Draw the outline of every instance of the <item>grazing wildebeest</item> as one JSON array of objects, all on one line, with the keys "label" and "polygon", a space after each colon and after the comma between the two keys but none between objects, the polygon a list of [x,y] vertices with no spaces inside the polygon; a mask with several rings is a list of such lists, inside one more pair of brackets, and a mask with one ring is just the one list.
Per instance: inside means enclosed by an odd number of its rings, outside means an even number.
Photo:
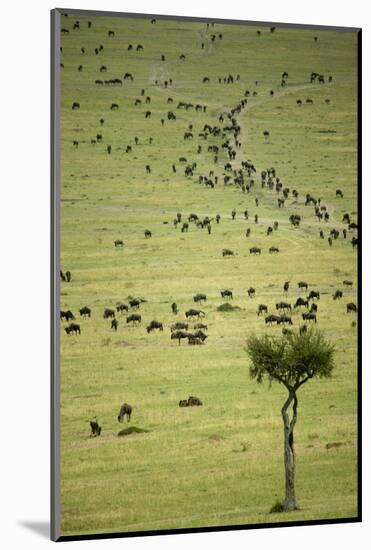
[{"label": "grazing wildebeest", "polygon": [[187,318],[191,317],[195,317],[196,316],[198,318],[206,316],[204,312],[200,310],[190,309],[185,314]]},{"label": "grazing wildebeest", "polygon": [[205,302],[207,299],[206,295],[201,293],[197,293],[193,298],[193,301],[196,303],[201,302]]},{"label": "grazing wildebeest", "polygon": [[76,333],[81,334],[80,325],[75,323],[71,323],[68,327],[65,328],[66,333],[69,334],[73,333],[78,334]]},{"label": "grazing wildebeest", "polygon": [[328,243],[331,248],[332,245],[332,238],[330,237],[328,237]]},{"label": "grazing wildebeest", "polygon": [[146,171],[147,173],[151,173],[151,169],[150,165],[146,165]]},{"label": "grazing wildebeest", "polygon": [[296,301],[294,305],[294,308],[301,307],[299,306],[304,306],[308,308],[309,306],[308,300],[302,299],[304,298],[299,297]]},{"label": "grazing wildebeest", "polygon": [[299,327],[299,333],[302,334],[306,333],[307,331],[307,325],[305,324]]},{"label": "grazing wildebeest", "polygon": [[188,339],[188,334],[189,333],[181,330],[176,330],[171,333],[171,340],[178,340],[178,345],[180,345],[181,338],[182,339]]},{"label": "grazing wildebeest", "polygon": [[301,106],[302,104],[302,100],[300,99],[299,98],[296,102],[298,106]]},{"label": "grazing wildebeest", "polygon": [[343,198],[343,194],[342,190],[338,189],[336,191],[336,197],[338,197]]},{"label": "grazing wildebeest", "polygon": [[64,311],[61,310],[60,313],[60,318],[61,320],[65,319],[66,321],[75,320],[75,318],[73,314],[70,310]]},{"label": "grazing wildebeest", "polygon": [[352,312],[357,312],[357,307],[355,303],[351,302],[346,305],[346,311],[347,313]]},{"label": "grazing wildebeest", "polygon": [[208,326],[202,323],[198,323],[194,325],[194,329],[196,330],[201,329],[208,330]]},{"label": "grazing wildebeest", "polygon": [[251,228],[247,228],[245,234],[246,237],[249,237],[251,233]]},{"label": "grazing wildebeest", "polygon": [[184,232],[188,232],[189,226],[190,225],[186,222],[184,222],[181,228],[181,232],[183,233]]},{"label": "grazing wildebeest", "polygon": [[73,145],[77,148],[78,148],[79,142],[78,140],[73,140]]},{"label": "grazing wildebeest", "polygon": [[217,223],[218,224],[219,224],[221,217],[218,213],[215,218]]},{"label": "grazing wildebeest", "polygon": [[179,407],[187,407],[188,405],[188,400],[186,399],[182,400],[180,400],[179,403]]},{"label": "grazing wildebeest", "polygon": [[161,331],[162,333],[163,329],[163,325],[162,323],[155,320],[152,320],[148,326],[146,327],[147,333],[149,333],[154,330],[157,329]]},{"label": "grazing wildebeest", "polygon": [[307,283],[303,281],[299,281],[298,283],[298,287],[301,289],[305,289],[306,290],[308,289],[308,285]]},{"label": "grazing wildebeest", "polygon": [[174,303],[176,302],[172,303],[171,308],[174,315],[176,315],[178,312],[178,308],[176,303]]},{"label": "grazing wildebeest", "polygon": [[124,245],[124,244],[123,240],[119,239],[115,240],[114,243],[115,247],[123,247]]},{"label": "grazing wildebeest", "polygon": [[133,80],[134,79],[132,74],[127,72],[126,72],[123,77],[126,81],[126,79],[130,79],[132,82]]},{"label": "grazing wildebeest", "polygon": [[99,70],[101,72],[106,72],[107,70],[107,66],[103,65],[102,65]]},{"label": "grazing wildebeest", "polygon": [[292,307],[291,308],[291,304],[282,301],[277,303],[276,304],[276,310],[287,310],[291,311]]},{"label": "grazing wildebeest", "polygon": [[78,67],[78,71],[81,72],[83,69],[83,65],[79,65]]},{"label": "grazing wildebeest", "polygon": [[311,313],[316,313],[318,310],[318,305],[316,303],[312,303],[309,311]]},{"label": "grazing wildebeest", "polygon": [[280,316],[274,315],[267,315],[269,316],[265,317],[265,323],[267,324],[278,323],[280,319]]},{"label": "grazing wildebeest", "polygon": [[103,318],[105,319],[109,318],[113,318],[115,317],[115,313],[114,310],[107,308],[104,311]]},{"label": "grazing wildebeest", "polygon": [[123,313],[124,311],[128,312],[128,306],[125,304],[119,304],[116,306],[116,310],[119,314],[119,312]]},{"label": "grazing wildebeest", "polygon": [[118,422],[123,422],[125,416],[126,414],[128,422],[130,421],[132,412],[132,406],[126,403],[125,403],[121,406],[118,417]]},{"label": "grazing wildebeest", "polygon": [[354,249],[357,245],[358,247],[358,239],[359,238],[353,237],[351,241],[352,246]]},{"label": "grazing wildebeest", "polygon": [[279,252],[279,248],[274,246],[273,246],[269,248],[269,253],[277,253]]},{"label": "grazing wildebeest", "polygon": [[115,319],[114,318],[111,322],[111,329],[115,329],[113,330],[117,331],[118,325],[118,321]]},{"label": "grazing wildebeest", "polygon": [[308,300],[308,301],[312,299],[320,299],[320,293],[317,291],[311,290],[307,298]]},{"label": "grazing wildebeest", "polygon": [[343,280],[343,285],[345,286],[349,286],[350,288],[353,284],[353,282],[349,280]]},{"label": "grazing wildebeest", "polygon": [[115,36],[115,32],[111,30],[108,31],[108,36],[112,37]]},{"label": "grazing wildebeest", "polygon": [[72,110],[79,110],[80,108],[80,103],[78,102],[74,102],[72,105]]},{"label": "grazing wildebeest", "polygon": [[315,313],[307,312],[309,313],[302,313],[302,319],[304,320],[311,321],[315,321],[313,322],[317,323],[317,318]]},{"label": "grazing wildebeest", "polygon": [[134,324],[140,324],[141,322],[141,315],[139,314],[132,314],[126,318],[126,322],[128,323],[132,322],[134,326]]},{"label": "grazing wildebeest", "polygon": [[257,315],[260,316],[264,311],[264,313],[268,313],[268,306],[267,306],[264,304],[259,304],[258,307],[257,311]]},{"label": "grazing wildebeest", "polygon": [[107,153],[110,154],[111,154],[111,149],[112,151],[111,145],[107,145]]},{"label": "grazing wildebeest", "polygon": [[111,111],[116,110],[120,109],[119,108],[119,105],[116,103],[112,103],[110,107],[110,109]]},{"label": "grazing wildebeest", "polygon": [[151,111],[147,110],[145,113],[145,117],[146,119],[150,117],[151,115]]},{"label": "grazing wildebeest", "polygon": [[253,247],[249,249],[250,254],[254,254],[255,255],[259,254],[260,256],[261,252],[261,248],[257,247]]},{"label": "grazing wildebeest", "polygon": [[71,282],[71,280],[72,276],[70,271],[66,271],[65,274],[66,280],[67,282]]},{"label": "grazing wildebeest", "polygon": [[100,121],[99,121],[101,126],[103,126],[104,122],[104,119],[102,118],[101,117]]},{"label": "grazing wildebeest", "polygon": [[141,301],[141,300],[134,298],[129,300],[129,304],[132,309],[139,309]]},{"label": "grazing wildebeest", "polygon": [[319,234],[320,236],[320,238],[324,239],[324,234],[323,230],[320,230]]},{"label": "grazing wildebeest", "polygon": [[85,317],[91,317],[91,309],[86,306],[85,306],[79,310],[80,316]]},{"label": "grazing wildebeest", "polygon": [[182,322],[176,322],[175,324],[171,325],[171,332],[178,330],[188,330],[188,323]]},{"label": "grazing wildebeest", "polygon": [[282,329],[282,334],[285,336],[292,336],[293,332],[291,330],[284,327]]},{"label": "grazing wildebeest", "polygon": [[228,249],[223,249],[222,254],[223,258],[225,256],[233,256],[234,254],[234,252],[232,250]]},{"label": "grazing wildebeest", "polygon": [[286,293],[289,289],[290,282],[288,281],[286,281],[283,286],[284,293],[285,291]]},{"label": "grazing wildebeest", "polygon": [[343,297],[343,292],[340,290],[336,290],[334,294],[333,293],[333,298],[334,300],[339,299]]},{"label": "grazing wildebeest", "polygon": [[247,290],[247,292],[250,298],[253,298],[251,297],[255,296],[255,292],[256,292],[255,288],[251,287]]},{"label": "grazing wildebeest", "polygon": [[150,230],[145,230],[144,232],[145,238],[151,238],[152,236],[152,234]]},{"label": "grazing wildebeest", "polygon": [[91,432],[90,437],[93,437],[100,436],[101,432],[101,426],[100,426],[96,417],[93,417],[90,421]]},{"label": "grazing wildebeest", "polygon": [[236,211],[234,210],[232,210],[231,214],[232,220],[234,220],[236,215]]},{"label": "grazing wildebeest", "polygon": [[221,290],[221,297],[224,298],[229,298],[233,299],[233,294],[231,290],[227,289],[223,290]]}]

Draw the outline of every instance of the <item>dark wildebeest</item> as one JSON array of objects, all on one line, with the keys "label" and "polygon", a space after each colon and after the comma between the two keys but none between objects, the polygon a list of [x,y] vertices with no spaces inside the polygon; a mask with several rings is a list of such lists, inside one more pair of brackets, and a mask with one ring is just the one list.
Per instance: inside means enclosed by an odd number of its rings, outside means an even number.
[{"label": "dark wildebeest", "polygon": [[347,313],[352,312],[357,312],[357,307],[355,303],[351,302],[346,305],[346,311]]},{"label": "dark wildebeest", "polygon": [[221,290],[221,297],[224,298],[229,298],[233,299],[233,294],[231,290],[225,289],[226,290]]},{"label": "dark wildebeest", "polygon": [[343,194],[342,190],[338,189],[336,191],[336,197],[343,198]]},{"label": "dark wildebeest", "polygon": [[146,165],[146,173],[151,173],[151,169],[150,165]]},{"label": "dark wildebeest", "polygon": [[232,219],[234,220],[236,215],[236,211],[234,210],[232,210],[231,215]]},{"label": "dark wildebeest", "polygon": [[136,299],[131,299],[129,300],[129,304],[132,309],[139,309],[141,301],[140,300],[135,298]]},{"label": "dark wildebeest", "polygon": [[354,249],[357,245],[358,247],[358,239],[359,238],[353,237],[351,241],[352,246]]},{"label": "dark wildebeest", "polygon": [[171,335],[171,339],[178,340],[178,345],[180,345],[181,338],[182,339],[188,339],[188,335],[190,335],[186,332],[181,330],[175,330],[177,331],[173,331]]},{"label": "dark wildebeest", "polygon": [[198,323],[194,325],[194,329],[196,330],[201,329],[208,330],[208,326],[202,323]]},{"label": "dark wildebeest", "polygon": [[208,336],[200,329],[199,329],[194,333],[193,337],[194,336],[199,339],[203,342],[205,341]]},{"label": "dark wildebeest", "polygon": [[110,154],[111,154],[112,147],[110,146],[112,145],[107,145],[107,153]]},{"label": "dark wildebeest", "polygon": [[125,416],[126,414],[128,422],[130,421],[132,412],[132,406],[126,403],[125,403],[121,406],[118,417],[118,422],[123,422]]},{"label": "dark wildebeest", "polygon": [[257,315],[260,316],[264,311],[264,313],[268,313],[268,307],[264,304],[259,304],[258,307],[257,311]]},{"label": "dark wildebeest", "polygon": [[311,290],[307,298],[309,302],[309,300],[317,299],[320,299],[320,293],[317,291]]},{"label": "dark wildebeest", "polygon": [[305,325],[300,326],[299,329],[299,334],[303,334],[307,332],[307,325],[303,324]]},{"label": "dark wildebeest", "polygon": [[182,400],[180,400],[179,403],[179,407],[187,407],[188,405],[188,400],[186,399]]},{"label": "dark wildebeest", "polygon": [[79,110],[80,108],[80,104],[78,102],[74,102],[72,105],[72,110]]},{"label": "dark wildebeest", "polygon": [[279,248],[274,246],[273,246],[269,248],[269,253],[277,253],[279,252]]},{"label": "dark wildebeest", "polygon": [[115,34],[115,32],[111,30],[108,31],[108,36],[113,37]]},{"label": "dark wildebeest", "polygon": [[302,319],[304,320],[311,321],[315,321],[313,322],[317,323],[317,318],[315,313],[309,312],[307,313],[303,313],[302,315]]},{"label": "dark wildebeest", "polygon": [[223,258],[225,256],[234,256],[234,252],[232,250],[228,249],[223,249],[222,254]]},{"label": "dark wildebeest", "polygon": [[81,334],[80,325],[75,323],[71,323],[68,327],[65,328],[66,333],[69,334],[73,333],[78,334],[76,333]]},{"label": "dark wildebeest", "polygon": [[154,320],[153,319],[147,327],[146,326],[147,333],[149,333],[154,330],[157,329],[161,331],[162,333],[163,329],[163,324],[160,322]]},{"label": "dark wildebeest", "polygon": [[140,324],[141,322],[141,315],[137,314],[132,314],[126,318],[126,322],[128,323],[132,322],[134,326],[134,324]]},{"label": "dark wildebeest", "polygon": [[103,318],[105,319],[109,318],[113,318],[115,317],[115,313],[114,310],[107,308],[104,311],[104,313]]},{"label": "dark wildebeest", "polygon": [[304,289],[307,290],[308,288],[308,284],[306,282],[302,281],[300,281],[299,283],[298,281],[298,286],[300,289]]},{"label": "dark wildebeest", "polygon": [[334,300],[339,299],[343,297],[343,292],[340,290],[336,290],[334,294],[333,293],[333,298]]},{"label": "dark wildebeest", "polygon": [[188,399],[188,406],[201,406],[203,404],[201,400],[199,398],[192,396],[191,395]]},{"label": "dark wildebeest", "polygon": [[204,312],[200,310],[190,309],[185,314],[187,318],[192,317],[196,317],[198,318],[206,316]]},{"label": "dark wildebeest", "polygon": [[119,109],[119,105],[115,103],[112,103],[110,109],[110,110],[114,111],[112,110],[117,110]]},{"label": "dark wildebeest", "polygon": [[284,292],[287,292],[289,290],[289,286],[290,282],[288,281],[287,280],[284,284],[283,288]]},{"label": "dark wildebeest", "polygon": [[188,330],[188,323],[182,322],[176,322],[175,324],[171,325],[171,332],[172,332],[176,330]]},{"label": "dark wildebeest", "polygon": [[91,432],[90,437],[100,436],[101,432],[101,425],[100,427],[96,417],[94,417],[90,422]]},{"label": "dark wildebeest", "polygon": [[115,247],[123,247],[124,243],[123,240],[119,239],[115,240],[114,243]]},{"label": "dark wildebeest", "polygon": [[205,302],[207,299],[206,295],[201,293],[197,293],[193,298],[193,301],[196,303],[201,302]]},{"label": "dark wildebeest", "polygon": [[251,228],[247,228],[245,234],[246,237],[249,237],[251,233]]},{"label": "dark wildebeest", "polygon": [[280,319],[280,316],[274,315],[267,315],[269,316],[265,317],[265,323],[267,324],[278,323]]},{"label": "dark wildebeest", "polygon": [[277,324],[283,324],[287,323],[291,325],[293,324],[292,321],[291,317],[287,315],[280,315],[279,320],[278,319]]},{"label": "dark wildebeest", "polygon": [[251,297],[255,296],[255,288],[251,287],[247,290],[247,292],[250,298],[253,298]]},{"label": "dark wildebeest", "polygon": [[253,247],[249,249],[250,254],[254,254],[255,255],[259,254],[260,256],[261,252],[261,248],[257,247]]},{"label": "dark wildebeest", "polygon": [[75,318],[73,314],[70,310],[66,310],[68,311],[60,311],[60,320],[65,319],[67,322],[71,320],[75,320]]},{"label": "dark wildebeest", "polygon": [[176,315],[178,312],[178,308],[176,303],[174,301],[171,306],[173,314]]},{"label": "dark wildebeest", "polygon": [[181,228],[181,232],[183,233],[184,232],[188,232],[189,226],[190,225],[186,222],[184,222]]},{"label": "dark wildebeest", "polygon": [[123,313],[124,311],[128,312],[128,306],[125,304],[119,304],[116,306],[116,310],[119,314],[119,312]]},{"label": "dark wildebeest", "polygon": [[304,306],[308,308],[309,306],[308,300],[302,299],[304,298],[299,297],[296,301],[294,305],[294,308],[301,307],[299,306]]},{"label": "dark wildebeest", "polygon": [[353,284],[353,282],[349,280],[344,280],[343,283],[344,286],[349,286],[350,288]]},{"label": "dark wildebeest", "polygon": [[151,238],[152,236],[152,235],[151,231],[147,229],[147,230],[144,231],[145,238]]},{"label": "dark wildebeest", "polygon": [[291,334],[293,334],[291,330],[284,327],[282,329],[282,334],[288,337],[293,335]]},{"label": "dark wildebeest", "polygon": [[221,217],[218,213],[215,218],[217,223],[218,224],[219,224]]},{"label": "dark wildebeest", "polygon": [[66,279],[67,282],[71,282],[71,280],[72,276],[70,271],[66,271],[65,275]]},{"label": "dark wildebeest", "polygon": [[85,317],[91,317],[91,309],[86,306],[85,306],[79,310],[80,316]]},{"label": "dark wildebeest", "polygon": [[111,329],[115,329],[113,330],[117,331],[118,325],[118,321],[115,319],[114,318],[111,322]]},{"label": "dark wildebeest", "polygon": [[292,307],[291,308],[291,304],[284,302],[279,302],[277,303],[276,304],[276,310],[287,310],[291,311]]},{"label": "dark wildebeest", "polygon": [[65,282],[66,280],[66,278],[62,270],[60,270],[60,276],[61,280]]}]

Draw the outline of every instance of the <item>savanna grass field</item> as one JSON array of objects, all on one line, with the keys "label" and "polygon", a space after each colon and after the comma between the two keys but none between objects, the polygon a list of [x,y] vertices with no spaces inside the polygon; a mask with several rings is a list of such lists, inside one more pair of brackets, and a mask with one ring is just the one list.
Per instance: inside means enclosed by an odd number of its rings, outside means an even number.
[{"label": "savanna grass field", "polygon": [[[61,535],[177,529],[357,517],[357,314],[346,311],[346,303],[357,302],[357,250],[350,241],[358,232],[342,222],[345,212],[357,224],[357,32],[265,26],[139,17],[74,16],[61,14],[60,191],[60,268],[71,273],[71,282],[61,281],[60,310],[72,310],[82,334],[66,334],[66,321],[61,321],[60,343],[61,349]],[[297,512],[270,513],[271,506],[284,495],[282,408],[287,390],[278,384],[258,384],[250,378],[246,341],[251,334],[282,335],[282,325],[269,325],[256,313],[259,304],[267,304],[269,313],[276,314],[275,303],[305,297],[312,290],[320,291],[316,326],[336,348],[333,378],[310,381],[299,390],[298,422],[295,431]],[[201,346],[171,339],[170,325],[186,321],[185,312],[192,308],[204,311],[207,337]],[[289,195],[281,209],[276,202],[282,193],[261,184],[261,172],[272,166]],[[102,313],[134,298],[144,299],[138,311],[116,313],[117,331]],[[317,221],[313,205],[304,205],[307,193],[325,204],[330,220]],[[189,221],[189,232],[180,229],[191,213],[211,218],[211,233]],[[234,183],[235,170],[241,170],[241,161],[252,163],[257,171],[242,174],[249,191]],[[233,133],[222,129],[233,124],[228,114],[245,99],[243,108],[234,114],[240,146],[236,147]],[[124,401],[132,405],[131,422],[118,423],[117,416]],[[301,316],[305,308],[292,309],[292,332],[305,324]],[[178,407],[179,401],[192,395],[202,399],[202,407]],[[90,437],[89,421],[96,416],[103,430],[99,437]],[[141,324],[132,326],[125,318],[134,312],[142,316]],[[163,323],[163,331],[145,331],[152,319]],[[222,144],[227,140],[237,153],[231,160]],[[93,311],[90,318],[81,318],[78,311],[86,305]],[[197,293],[205,293],[208,301],[198,305],[192,300]],[[324,76],[324,82],[309,82],[312,71]],[[222,128],[218,136],[204,131],[205,125]],[[297,228],[288,219],[293,213],[302,217]],[[199,175],[218,182],[212,187],[200,182]],[[233,300],[220,297],[223,288],[233,291]],[[329,246],[328,238],[333,228],[341,233]],[[139,429],[125,437],[117,434],[128,427]],[[298,281],[308,282],[308,292],[298,289]],[[253,246],[262,248],[260,256],[248,253]],[[279,227],[267,236],[267,228],[277,221]],[[104,80],[121,79],[122,84],[104,84]],[[180,225],[173,225],[178,212],[183,216]],[[337,289],[343,292],[342,299],[332,299]],[[234,256],[222,256],[223,249],[233,250]],[[192,175],[185,175],[186,166],[193,166]],[[255,288],[255,296],[247,296],[249,287]],[[172,313],[171,303],[177,303],[178,313]],[[208,147],[219,146],[217,157]],[[271,246],[277,247],[280,253],[268,253]],[[284,282],[290,281],[288,293],[283,291]]]}]

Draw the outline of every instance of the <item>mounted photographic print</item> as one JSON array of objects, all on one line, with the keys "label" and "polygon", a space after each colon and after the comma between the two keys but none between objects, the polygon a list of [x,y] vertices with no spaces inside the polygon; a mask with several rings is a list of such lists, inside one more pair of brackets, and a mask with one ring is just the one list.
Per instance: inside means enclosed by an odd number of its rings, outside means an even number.
[{"label": "mounted photographic print", "polygon": [[361,29],[55,9],[52,16],[52,539],[62,540],[361,521],[360,412],[360,263],[358,245],[360,214],[359,122]]}]

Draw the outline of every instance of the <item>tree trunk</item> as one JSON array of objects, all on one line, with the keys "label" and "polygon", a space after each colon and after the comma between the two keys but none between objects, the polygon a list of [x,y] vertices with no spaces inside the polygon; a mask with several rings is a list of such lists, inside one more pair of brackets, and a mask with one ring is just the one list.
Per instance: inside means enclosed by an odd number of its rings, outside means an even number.
[{"label": "tree trunk", "polygon": [[[297,399],[295,391],[290,391],[289,396],[281,411],[284,425],[284,455],[285,477],[285,498],[282,504],[284,511],[290,511],[298,509],[295,493],[295,462],[294,439],[293,435],[294,433],[294,428],[297,418]],[[293,407],[293,419],[290,421],[287,411],[292,401],[294,402]]]}]

